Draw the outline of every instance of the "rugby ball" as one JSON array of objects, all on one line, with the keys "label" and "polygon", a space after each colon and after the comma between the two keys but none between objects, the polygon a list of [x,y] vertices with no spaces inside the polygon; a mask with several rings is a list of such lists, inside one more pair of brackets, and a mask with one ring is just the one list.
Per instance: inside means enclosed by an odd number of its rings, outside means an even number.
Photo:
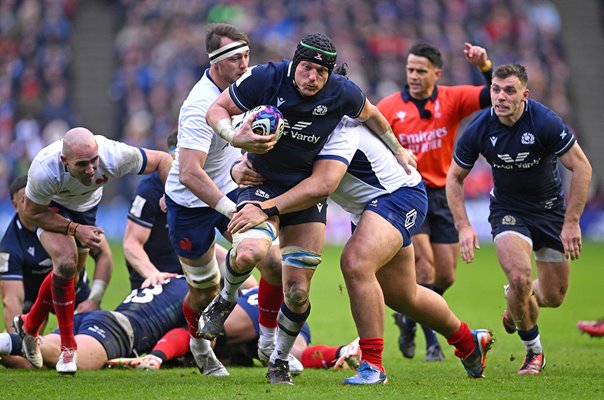
[{"label": "rugby ball", "polygon": [[[279,140],[283,133],[284,129],[284,124],[285,122],[282,114],[276,107],[269,105],[262,105],[250,110],[247,112],[248,116],[253,118],[251,127],[254,132],[259,135],[268,135],[275,134],[276,140]],[[247,118],[243,119],[247,121]]]}]

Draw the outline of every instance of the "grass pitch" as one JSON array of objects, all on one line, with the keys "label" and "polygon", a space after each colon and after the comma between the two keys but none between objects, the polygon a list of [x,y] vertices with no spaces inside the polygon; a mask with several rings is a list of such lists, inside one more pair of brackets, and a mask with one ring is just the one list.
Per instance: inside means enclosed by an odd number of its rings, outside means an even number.
[{"label": "grass pitch", "polygon": [[[580,334],[574,325],[578,319],[596,319],[604,316],[604,297],[602,290],[604,271],[600,263],[604,256],[604,244],[587,243],[580,261],[572,264],[570,288],[564,304],[559,309],[542,309],[539,321],[542,341],[548,364],[542,376],[518,376],[516,372],[524,355],[524,349],[517,335],[507,335],[501,325],[501,314],[505,306],[502,286],[506,282],[496,259],[493,247],[484,245],[471,265],[459,263],[457,281],[444,296],[458,316],[473,328],[491,328],[495,333],[495,344],[487,359],[486,379],[466,379],[464,369],[443,337],[439,338],[447,357],[443,362],[429,363],[423,360],[425,354],[422,333],[418,332],[416,357],[411,360],[403,359],[397,345],[398,331],[387,311],[384,362],[389,378],[389,384],[375,387],[346,387],[339,383],[352,372],[341,371],[307,370],[296,379],[293,387],[270,386],[264,379],[265,368],[229,368],[232,376],[220,379],[203,376],[194,368],[164,369],[154,373],[139,371],[105,370],[91,372],[81,371],[74,377],[64,378],[49,370],[23,371],[0,369],[4,397],[12,399],[50,399],[67,397],[89,399],[121,398],[126,399],[192,399],[247,399],[257,397],[268,397],[293,399],[377,397],[388,399],[544,399],[604,399],[604,338],[592,338]],[[311,296],[313,308],[310,319],[314,343],[346,344],[356,336],[343,279],[339,271],[338,260],[341,248],[330,247],[325,250],[324,259],[315,276]],[[130,290],[120,247],[114,245],[115,269],[103,306],[108,309],[115,307]],[[56,321],[50,320],[49,327],[56,327]]]}]

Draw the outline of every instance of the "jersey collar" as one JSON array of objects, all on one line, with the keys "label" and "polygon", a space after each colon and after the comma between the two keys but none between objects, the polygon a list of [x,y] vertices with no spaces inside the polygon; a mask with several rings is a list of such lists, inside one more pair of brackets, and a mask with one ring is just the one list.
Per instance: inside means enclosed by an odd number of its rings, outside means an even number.
[{"label": "jersey collar", "polygon": [[[409,85],[405,85],[403,89],[402,91],[401,89],[401,95],[404,101],[406,102],[416,100],[414,101],[418,101],[418,100],[411,97],[409,90]],[[427,100],[436,101],[436,100],[438,96],[438,85],[435,85],[434,88],[432,95],[428,98],[424,100]]]}]

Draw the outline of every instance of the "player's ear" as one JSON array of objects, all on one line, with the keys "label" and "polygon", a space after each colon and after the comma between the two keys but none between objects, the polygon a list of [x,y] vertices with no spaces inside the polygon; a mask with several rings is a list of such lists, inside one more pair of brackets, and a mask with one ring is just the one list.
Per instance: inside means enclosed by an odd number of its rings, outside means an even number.
[{"label": "player's ear", "polygon": [[62,163],[66,166],[67,166],[67,161],[66,157],[62,154],[61,153],[60,158]]},{"label": "player's ear", "polygon": [[527,100],[526,99],[530,96],[529,95],[530,92],[528,88],[525,88],[523,94],[523,99]]},{"label": "player's ear", "polygon": [[435,77],[437,81],[440,77],[442,73],[442,69],[440,68],[435,68]]}]

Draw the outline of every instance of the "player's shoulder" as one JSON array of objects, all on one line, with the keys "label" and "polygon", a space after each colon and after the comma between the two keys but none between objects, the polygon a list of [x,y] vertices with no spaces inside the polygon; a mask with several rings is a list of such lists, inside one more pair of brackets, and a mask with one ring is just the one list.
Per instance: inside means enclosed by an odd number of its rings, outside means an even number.
[{"label": "player's shoulder", "polygon": [[546,106],[536,100],[528,99],[527,102],[527,110],[532,119],[535,124],[539,124],[548,125],[554,124],[558,125],[562,122],[561,117],[552,110]]},{"label": "player's shoulder", "polygon": [[466,127],[463,132],[463,136],[476,136],[481,135],[489,131],[489,129],[496,119],[493,112],[492,107],[479,111],[477,115]]},{"label": "player's shoulder", "polygon": [[24,253],[24,250],[22,244],[22,239],[21,237],[29,232],[21,224],[18,218],[17,214],[15,214],[9,225],[6,230],[0,242],[0,252],[9,254],[13,257],[22,258]]},{"label": "player's shoulder", "polygon": [[43,164],[47,164],[50,162],[54,162],[58,160],[58,156],[62,153],[62,145],[63,141],[64,140],[60,139],[51,143],[38,152],[32,161],[32,163]]},{"label": "player's shoulder", "polygon": [[211,78],[209,74],[209,70],[206,70],[201,78],[194,86],[189,93],[181,108],[181,113],[191,110],[196,110],[202,108],[206,108],[221,94],[221,90]]}]

